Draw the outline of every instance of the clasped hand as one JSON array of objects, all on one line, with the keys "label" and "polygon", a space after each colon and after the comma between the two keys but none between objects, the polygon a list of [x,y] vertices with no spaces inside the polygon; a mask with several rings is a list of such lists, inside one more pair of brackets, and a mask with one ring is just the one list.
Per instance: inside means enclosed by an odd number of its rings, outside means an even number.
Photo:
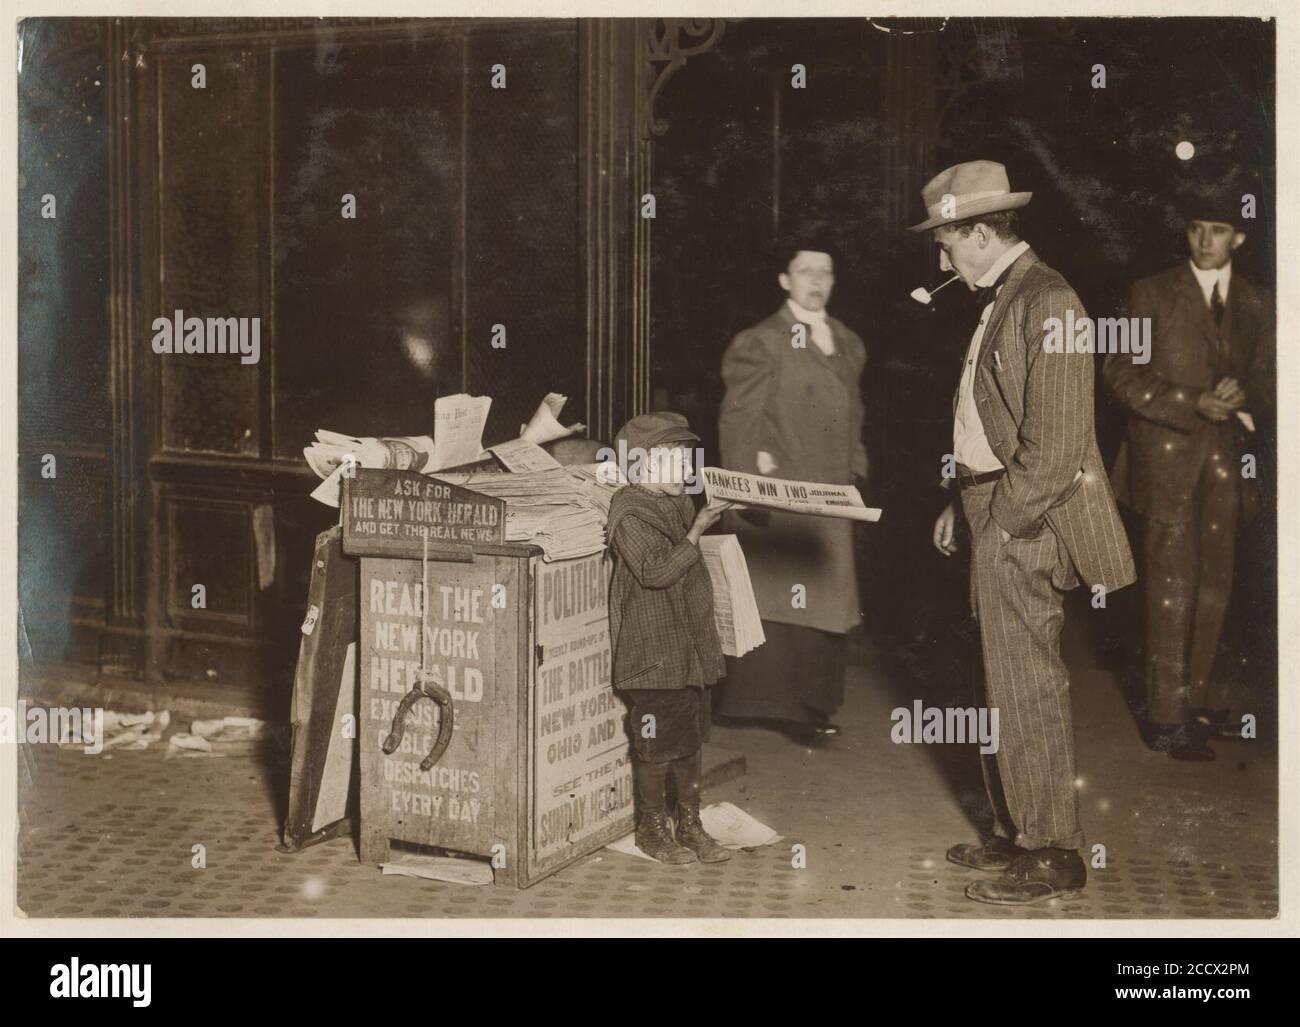
[{"label": "clasped hand", "polygon": [[1200,415],[1213,422],[1224,422],[1237,410],[1241,409],[1245,402],[1245,392],[1235,378],[1225,378],[1220,380],[1213,390],[1207,390],[1197,399],[1197,410]]}]

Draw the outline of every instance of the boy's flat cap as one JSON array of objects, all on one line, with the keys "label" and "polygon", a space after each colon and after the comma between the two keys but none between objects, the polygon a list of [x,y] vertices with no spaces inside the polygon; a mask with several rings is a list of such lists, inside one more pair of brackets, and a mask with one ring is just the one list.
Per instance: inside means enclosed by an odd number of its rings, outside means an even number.
[{"label": "boy's flat cap", "polygon": [[685,417],[677,413],[665,411],[638,415],[627,422],[619,431],[616,437],[616,443],[624,443],[628,449],[637,448],[647,452],[654,448],[700,442],[699,437],[691,431]]}]

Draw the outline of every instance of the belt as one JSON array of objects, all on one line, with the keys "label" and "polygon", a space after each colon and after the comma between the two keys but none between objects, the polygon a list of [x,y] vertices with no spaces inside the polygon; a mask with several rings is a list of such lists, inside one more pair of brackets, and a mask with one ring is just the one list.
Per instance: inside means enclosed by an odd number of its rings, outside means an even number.
[{"label": "belt", "polygon": [[995,481],[1006,473],[1005,468],[1001,468],[991,471],[979,473],[975,473],[962,465],[957,465],[957,480],[960,487],[965,488]]}]

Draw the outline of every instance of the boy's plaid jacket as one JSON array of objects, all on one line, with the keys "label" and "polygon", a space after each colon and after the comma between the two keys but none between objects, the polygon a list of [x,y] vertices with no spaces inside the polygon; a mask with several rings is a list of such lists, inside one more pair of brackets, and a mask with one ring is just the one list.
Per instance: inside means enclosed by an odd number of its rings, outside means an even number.
[{"label": "boy's plaid jacket", "polygon": [[610,593],[609,616],[613,654],[613,687],[635,689],[678,689],[711,684],[724,674],[724,661],[714,622],[711,581],[698,548],[685,538],[694,517],[694,506],[688,495],[670,496],[653,493],[636,485],[620,489],[612,500],[607,530],[614,566]]}]

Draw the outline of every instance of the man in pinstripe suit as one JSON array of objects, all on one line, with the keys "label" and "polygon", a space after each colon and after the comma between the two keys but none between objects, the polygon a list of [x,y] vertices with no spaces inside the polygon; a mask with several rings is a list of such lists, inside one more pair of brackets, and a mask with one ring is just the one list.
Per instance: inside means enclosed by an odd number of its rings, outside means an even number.
[{"label": "man in pinstripe suit", "polygon": [[994,837],[982,844],[958,844],[948,851],[949,861],[999,876],[969,884],[967,897],[997,904],[1022,905],[1077,891],[1086,883],[1086,867],[1078,852],[1084,844],[1075,785],[1075,747],[1068,674],[1059,652],[1064,591],[1085,583],[1097,594],[1122,587],[1135,579],[1134,564],[1095,439],[1091,353],[1043,345],[1053,319],[1081,321],[1087,313],[1067,282],[1018,237],[1015,210],[1029,202],[1032,194],[1011,192],[1003,165],[979,161],[955,166],[935,177],[922,191],[929,217],[911,230],[932,232],[943,269],[955,271],[972,291],[982,291],[981,316],[969,345],[954,406],[954,454],[959,495],[935,522],[934,543],[945,556],[955,551],[956,504],[964,512],[971,540],[971,601],[980,628],[987,706],[998,708],[1002,727],[999,752],[982,757],[985,781],[994,816]]}]

